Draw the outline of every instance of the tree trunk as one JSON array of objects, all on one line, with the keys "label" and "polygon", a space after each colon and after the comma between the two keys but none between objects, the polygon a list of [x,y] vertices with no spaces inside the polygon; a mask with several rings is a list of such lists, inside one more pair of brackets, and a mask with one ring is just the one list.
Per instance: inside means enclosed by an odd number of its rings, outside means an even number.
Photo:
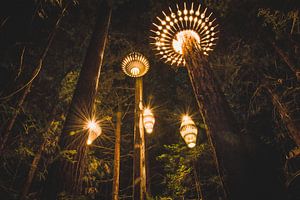
[{"label": "tree trunk", "polygon": [[[32,186],[32,181],[34,177],[40,160],[43,153],[45,149],[45,145],[46,145],[49,139],[46,136],[43,140],[43,141],[35,155],[31,165],[27,176],[22,189],[21,193],[20,200],[25,200],[27,195],[30,190],[31,184]],[[59,104],[55,104],[52,109],[49,120],[48,119],[48,124],[47,128],[45,132],[48,133],[50,132],[53,127],[53,123],[54,123],[57,110],[57,105]],[[57,94],[58,96],[58,93]]]},{"label": "tree trunk", "polygon": [[24,184],[21,193],[20,200],[25,200],[27,195],[30,190],[31,184],[32,186],[32,181],[36,172],[37,168],[38,165],[43,152],[44,152],[44,148],[47,141],[45,138],[43,142],[40,146],[36,154],[35,155],[33,160],[31,166]]},{"label": "tree trunk", "polygon": [[290,136],[297,146],[300,147],[300,127],[299,123],[297,124],[294,123],[293,120],[289,114],[288,110],[285,105],[280,102],[280,100],[279,96],[268,87],[265,87],[270,96],[272,100],[273,105],[276,109],[281,119],[285,125],[290,135]]},{"label": "tree trunk", "polygon": [[119,110],[117,113],[116,124],[115,137],[115,146],[114,161],[114,165],[113,184],[113,200],[118,200],[119,198],[119,182],[120,176],[119,178],[120,172],[120,149],[121,137],[120,139],[121,131],[121,117],[122,119],[121,113]]},{"label": "tree trunk", "polygon": [[197,173],[197,161],[194,161],[193,164],[193,173],[195,174],[193,174],[195,182],[195,186],[197,193],[197,199],[202,200],[204,200],[201,188],[200,183],[198,176],[199,173]]},{"label": "tree trunk", "polygon": [[16,102],[16,107],[11,118],[8,120],[2,133],[2,139],[0,143],[0,157],[5,147],[6,143],[17,117],[21,110],[24,102],[27,96],[30,92],[31,87],[34,80],[39,74],[46,56],[52,43],[57,30],[64,15],[67,10],[69,3],[62,11],[56,22],[54,27],[52,31],[49,36],[48,40],[44,49],[43,50],[42,54],[40,56],[37,67],[34,70],[31,76],[31,80],[22,87],[16,91],[4,98],[8,98],[20,91],[23,90],[22,93],[19,98],[17,104]]},{"label": "tree trunk", "polygon": [[212,144],[218,169],[227,195],[227,199],[233,200],[250,199],[254,188],[250,188],[248,183],[250,180],[249,172],[247,171],[245,159],[246,151],[241,140],[241,136],[237,136],[237,125],[221,90],[208,63],[207,58],[202,52],[196,41],[189,37],[183,45],[183,54],[186,61],[186,65],[200,112],[206,126],[209,142]]},{"label": "tree trunk", "polygon": [[82,193],[83,177],[85,170],[85,160],[87,149],[86,141],[88,135],[86,130],[84,129],[88,120],[92,120],[94,117],[94,106],[96,95],[98,88],[98,84],[108,32],[112,9],[111,5],[107,1],[103,1],[99,7],[99,15],[94,30],[79,77],[68,114],[63,129],[59,144],[63,151],[75,150],[76,151],[72,161],[62,158],[51,166],[50,173],[44,194],[44,199],[56,199],[58,194],[64,191],[69,195],[78,195]]}]

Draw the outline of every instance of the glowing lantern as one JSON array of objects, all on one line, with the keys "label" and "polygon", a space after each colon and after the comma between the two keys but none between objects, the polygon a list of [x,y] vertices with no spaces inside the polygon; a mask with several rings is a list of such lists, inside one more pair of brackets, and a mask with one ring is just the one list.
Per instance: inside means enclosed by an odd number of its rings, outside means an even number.
[{"label": "glowing lantern", "polygon": [[147,133],[151,133],[153,132],[154,122],[155,124],[155,119],[153,114],[151,110],[152,109],[146,108],[143,111],[143,122],[145,129]]},{"label": "glowing lantern", "polygon": [[188,8],[185,2],[183,9],[176,5],[176,10],[172,10],[169,6],[169,12],[163,12],[163,17],[157,17],[157,22],[153,23],[154,27],[151,31],[153,34],[151,38],[153,42],[151,43],[155,46],[154,50],[158,53],[156,54],[167,63],[171,63],[171,65],[185,65],[185,62],[183,54],[182,48],[187,38],[193,38],[197,42],[198,46],[201,50],[204,55],[208,55],[213,49],[215,45],[218,38],[216,33],[218,33],[216,19],[212,17],[212,13],[208,12],[207,8],[203,8],[199,3],[198,8],[194,7],[194,4],[192,3],[190,8]]},{"label": "glowing lantern", "polygon": [[188,116],[186,115],[182,117],[182,122],[180,128],[180,132],[182,137],[185,141],[189,148],[192,148],[196,146],[196,142],[197,136],[198,131],[196,126],[193,120]]},{"label": "glowing lantern", "polygon": [[87,126],[88,132],[89,136],[88,134],[87,145],[93,144],[92,143],[97,137],[101,135],[102,131],[101,127],[98,124],[98,123],[92,120],[87,123]]},{"label": "glowing lantern", "polygon": [[124,58],[122,62],[122,69],[126,75],[133,77],[140,77],[146,74],[149,69],[149,63],[147,59],[141,54],[137,52],[132,52],[134,53],[131,53]]}]

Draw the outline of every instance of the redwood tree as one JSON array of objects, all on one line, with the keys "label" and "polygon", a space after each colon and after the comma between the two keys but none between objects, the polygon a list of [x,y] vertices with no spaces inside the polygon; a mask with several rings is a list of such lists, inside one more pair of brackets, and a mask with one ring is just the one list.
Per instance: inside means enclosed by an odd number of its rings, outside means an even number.
[{"label": "redwood tree", "polygon": [[[214,148],[215,157],[226,193],[227,199],[234,200],[246,199],[247,198],[251,199],[250,191],[255,191],[255,187],[249,188],[249,182],[251,182],[251,173],[247,170],[246,155],[246,151],[241,135],[238,135],[238,130],[237,125],[223,94],[210,67],[206,56],[202,52],[197,42],[192,38],[187,36],[183,45],[183,54],[187,64],[186,65],[200,112],[202,116],[210,142]],[[248,197],[244,196],[249,193]]]},{"label": "redwood tree", "polygon": [[111,2],[105,0],[100,4],[98,9],[99,15],[96,22],[94,30],[85,58],[79,77],[68,113],[64,125],[59,144],[63,155],[71,153],[72,156],[71,160],[63,157],[53,164],[51,167],[44,194],[44,199],[55,199],[59,193],[64,192],[71,195],[77,195],[82,193],[83,177],[85,170],[85,159],[87,151],[87,147],[86,143],[87,137],[87,132],[84,127],[88,119],[92,119],[94,112],[94,106],[98,85],[105,47],[109,28],[112,9]]}]

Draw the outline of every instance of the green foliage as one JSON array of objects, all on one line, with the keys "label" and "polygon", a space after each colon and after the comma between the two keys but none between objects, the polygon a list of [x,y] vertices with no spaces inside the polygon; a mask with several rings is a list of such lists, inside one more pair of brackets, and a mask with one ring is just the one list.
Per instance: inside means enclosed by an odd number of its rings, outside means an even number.
[{"label": "green foliage", "polygon": [[196,193],[194,187],[193,176],[194,164],[204,150],[204,145],[198,146],[193,149],[189,149],[186,145],[180,144],[174,144],[170,145],[164,145],[166,152],[157,157],[157,160],[161,161],[164,165],[164,170],[166,174],[166,182],[167,192],[165,192],[174,198],[186,196],[186,193],[189,192]]},{"label": "green foliage", "polygon": [[299,24],[300,26],[299,14],[299,10],[292,10],[286,13],[283,12],[278,10],[274,10],[269,8],[263,9],[265,8],[262,8],[258,10],[258,16],[263,18],[263,25],[266,26],[270,26],[276,34],[277,36],[281,36],[284,34],[291,34],[295,33],[298,34],[300,33]]}]

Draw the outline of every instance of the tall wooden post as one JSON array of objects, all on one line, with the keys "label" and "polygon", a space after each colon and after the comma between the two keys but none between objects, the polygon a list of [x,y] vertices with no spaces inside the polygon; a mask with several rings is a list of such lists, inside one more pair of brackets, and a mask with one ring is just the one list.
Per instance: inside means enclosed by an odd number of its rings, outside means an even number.
[{"label": "tall wooden post", "polygon": [[114,162],[114,166],[113,185],[113,195],[112,200],[118,200],[119,198],[119,192],[120,168],[120,149],[121,139],[120,134],[121,136],[121,117],[122,119],[121,113],[122,115],[121,111],[118,111],[116,115],[116,120],[115,139],[115,145]]},{"label": "tall wooden post", "polygon": [[146,197],[146,180],[145,151],[145,147],[144,132],[142,115],[143,107],[142,101],[143,93],[143,88],[142,77],[138,77],[137,79],[136,77],[135,92],[135,108],[134,131],[134,142],[133,175],[133,199],[136,200],[144,200]]}]

